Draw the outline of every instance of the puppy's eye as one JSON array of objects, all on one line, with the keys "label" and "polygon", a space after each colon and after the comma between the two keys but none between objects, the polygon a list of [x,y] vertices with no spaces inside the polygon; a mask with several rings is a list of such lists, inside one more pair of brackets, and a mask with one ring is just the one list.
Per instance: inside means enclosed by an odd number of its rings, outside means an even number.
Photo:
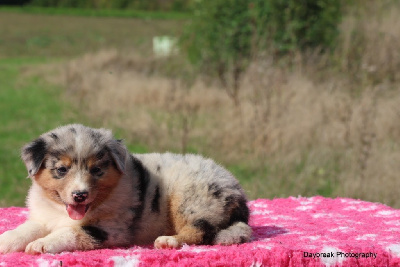
[{"label": "puppy's eye", "polygon": [[102,170],[98,167],[94,167],[90,169],[90,171],[91,175],[100,176],[103,174]]},{"label": "puppy's eye", "polygon": [[62,167],[57,168],[57,174],[61,176],[64,176],[68,171],[68,169],[67,168],[62,166]]}]

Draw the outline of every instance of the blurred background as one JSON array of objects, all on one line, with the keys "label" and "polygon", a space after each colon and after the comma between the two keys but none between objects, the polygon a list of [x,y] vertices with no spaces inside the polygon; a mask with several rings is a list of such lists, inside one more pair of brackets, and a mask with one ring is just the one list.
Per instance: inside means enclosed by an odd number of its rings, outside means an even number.
[{"label": "blurred background", "polygon": [[20,148],[40,134],[60,125],[77,122],[94,127],[112,128],[117,138],[123,138],[129,149],[137,153],[154,152],[200,153],[224,165],[240,180],[250,199],[301,196],[351,197],[381,203],[400,209],[399,191],[400,182],[400,0],[286,0],[29,0],[0,0],[0,206],[23,205],[30,182],[20,156]]}]

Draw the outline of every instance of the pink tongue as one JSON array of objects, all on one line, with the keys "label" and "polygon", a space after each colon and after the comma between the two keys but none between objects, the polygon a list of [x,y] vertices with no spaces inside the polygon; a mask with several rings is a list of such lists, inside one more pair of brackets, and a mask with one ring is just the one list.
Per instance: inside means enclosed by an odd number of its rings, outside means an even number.
[{"label": "pink tongue", "polygon": [[67,211],[70,218],[74,220],[80,220],[85,216],[86,210],[86,205],[67,205]]}]

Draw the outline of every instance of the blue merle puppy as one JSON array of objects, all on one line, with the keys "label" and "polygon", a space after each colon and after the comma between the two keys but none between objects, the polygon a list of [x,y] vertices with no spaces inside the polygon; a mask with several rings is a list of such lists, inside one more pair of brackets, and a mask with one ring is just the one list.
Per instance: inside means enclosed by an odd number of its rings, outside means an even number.
[{"label": "blue merle puppy", "polygon": [[154,244],[155,248],[178,248],[185,244],[213,244],[230,245],[249,241],[252,233],[248,224],[249,214],[245,195],[237,180],[228,171],[211,160],[197,155],[159,154],[131,154],[122,142],[114,139],[111,131],[104,129],[93,129],[82,125],[74,124],[57,128],[44,134],[22,148],[22,157],[32,182],[27,199],[29,210],[29,219],[17,228],[0,235],[0,253],[23,251],[33,254],[42,253],[59,253],[64,251],[85,250],[109,247]]}]

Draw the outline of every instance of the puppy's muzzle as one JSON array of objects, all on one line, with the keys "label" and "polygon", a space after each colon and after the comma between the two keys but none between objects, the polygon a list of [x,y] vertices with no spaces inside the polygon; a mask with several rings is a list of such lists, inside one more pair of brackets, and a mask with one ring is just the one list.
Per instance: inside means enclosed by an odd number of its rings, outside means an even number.
[{"label": "puppy's muzzle", "polygon": [[75,202],[80,203],[86,200],[89,194],[87,191],[73,191],[72,194],[72,196]]}]

